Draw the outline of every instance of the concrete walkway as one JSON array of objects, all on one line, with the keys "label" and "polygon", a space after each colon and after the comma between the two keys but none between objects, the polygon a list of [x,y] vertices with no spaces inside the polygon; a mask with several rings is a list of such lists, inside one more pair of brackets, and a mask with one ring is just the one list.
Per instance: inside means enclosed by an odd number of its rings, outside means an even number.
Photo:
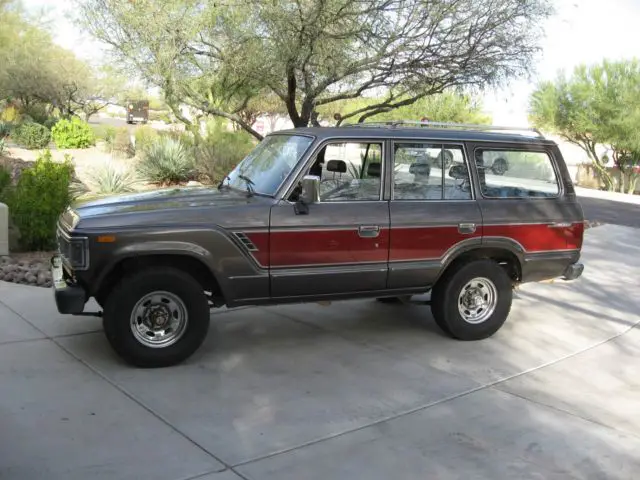
[{"label": "concrete walkway", "polygon": [[360,479],[632,479],[640,470],[640,330],[633,327],[640,321],[637,291],[640,251],[636,230],[618,226],[602,226],[588,231],[584,252],[585,276],[577,282],[527,285],[518,292],[509,322],[489,341],[462,343],[445,338],[434,325],[427,306],[382,305],[374,301],[248,309],[214,312],[211,332],[202,349],[185,365],[161,370],[137,370],[122,364],[106,345],[98,319],[59,316],[49,290],[0,283],[0,479],[196,479],[214,480],[253,479],[295,480]]}]

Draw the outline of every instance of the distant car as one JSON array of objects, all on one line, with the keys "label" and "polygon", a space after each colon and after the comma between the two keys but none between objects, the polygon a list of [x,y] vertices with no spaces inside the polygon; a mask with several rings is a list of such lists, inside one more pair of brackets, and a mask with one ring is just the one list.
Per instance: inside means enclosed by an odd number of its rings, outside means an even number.
[{"label": "distant car", "polygon": [[[209,329],[210,308],[374,298],[383,302],[405,301],[413,295],[431,292],[431,310],[435,321],[446,334],[461,341],[488,338],[502,327],[511,309],[513,288],[520,284],[556,278],[574,280],[584,272],[580,261],[585,219],[558,144],[543,137],[491,131],[499,127],[465,126],[458,130],[396,123],[283,130],[270,134],[215,188],[166,189],[102,199],[76,205],[62,214],[57,231],[59,254],[51,259],[57,310],[65,314],[82,314],[91,296],[104,309],[103,322],[106,338],[117,353],[131,364],[147,367],[170,366],[185,360],[200,347]],[[496,165],[499,158],[508,158],[512,168],[503,176],[493,175],[483,165]],[[432,168],[424,158],[443,158],[451,151],[452,163],[448,170]]]},{"label": "distant car", "polygon": [[149,100],[127,100],[126,105],[126,120],[128,124],[132,124],[136,122],[140,122],[144,124],[148,123],[149,113]]}]

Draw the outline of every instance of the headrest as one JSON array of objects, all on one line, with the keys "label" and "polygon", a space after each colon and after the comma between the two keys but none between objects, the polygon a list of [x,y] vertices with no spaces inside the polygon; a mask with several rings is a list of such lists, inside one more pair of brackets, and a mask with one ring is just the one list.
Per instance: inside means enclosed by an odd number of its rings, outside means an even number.
[{"label": "headrest", "polygon": [[381,173],[381,163],[370,163],[367,168],[367,175],[370,177],[380,177]]},{"label": "headrest", "polygon": [[337,173],[346,173],[347,171],[347,166],[345,162],[341,160],[329,160],[327,163],[326,167],[327,171]]},{"label": "headrest", "polygon": [[413,163],[412,165],[411,163],[409,170],[410,174],[417,175],[423,175],[427,176],[430,175],[430,167],[428,164],[424,163]]}]

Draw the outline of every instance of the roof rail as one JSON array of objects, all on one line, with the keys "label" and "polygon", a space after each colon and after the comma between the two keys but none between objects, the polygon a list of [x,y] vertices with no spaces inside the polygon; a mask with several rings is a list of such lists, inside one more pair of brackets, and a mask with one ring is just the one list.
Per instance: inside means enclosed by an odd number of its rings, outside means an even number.
[{"label": "roof rail", "polygon": [[442,122],[399,120],[392,121],[353,123],[342,124],[341,126],[358,127],[410,127],[440,128],[445,129],[449,128],[456,129],[462,129],[480,131],[500,131],[523,132],[535,133],[539,137],[544,139],[544,136],[538,129],[529,127],[514,127],[493,125],[475,124],[452,123]]}]

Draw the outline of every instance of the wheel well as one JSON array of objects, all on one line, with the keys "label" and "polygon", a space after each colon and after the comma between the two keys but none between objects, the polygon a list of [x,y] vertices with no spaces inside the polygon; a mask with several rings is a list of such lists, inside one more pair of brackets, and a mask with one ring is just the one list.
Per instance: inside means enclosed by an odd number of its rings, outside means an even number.
[{"label": "wheel well", "polygon": [[224,302],[222,291],[215,277],[211,271],[204,263],[197,259],[186,255],[146,255],[126,258],[115,265],[103,280],[94,295],[98,302],[102,303],[111,290],[123,276],[127,275],[132,272],[144,270],[149,267],[167,267],[179,269],[193,276],[195,280],[199,282],[205,292],[210,292],[209,298],[217,305],[222,305]]},{"label": "wheel well", "polygon": [[495,261],[503,267],[513,282],[519,282],[522,277],[522,268],[521,263],[517,256],[512,252],[506,249],[500,248],[479,248],[462,253],[447,265],[441,277],[442,278],[447,272],[457,268],[458,265],[481,259],[489,259]]}]

